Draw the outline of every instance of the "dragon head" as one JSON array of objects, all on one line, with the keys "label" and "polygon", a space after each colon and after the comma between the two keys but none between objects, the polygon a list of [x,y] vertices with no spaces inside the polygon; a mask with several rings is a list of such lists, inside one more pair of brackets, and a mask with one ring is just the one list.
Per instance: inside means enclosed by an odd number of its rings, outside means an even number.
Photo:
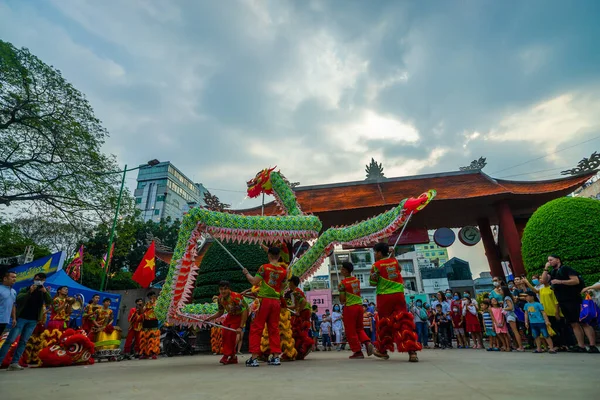
[{"label": "dragon head", "polygon": [[45,367],[50,367],[67,366],[75,364],[93,364],[95,360],[91,357],[94,353],[94,345],[84,332],[77,332],[72,329],[68,329],[61,335],[59,343],[44,348],[39,352],[40,366]]},{"label": "dragon head", "polygon": [[250,198],[254,198],[258,197],[261,193],[270,194],[274,193],[273,192],[272,184],[270,178],[272,171],[274,171],[276,167],[270,169],[267,168],[258,172],[254,178],[247,182],[247,193]]}]

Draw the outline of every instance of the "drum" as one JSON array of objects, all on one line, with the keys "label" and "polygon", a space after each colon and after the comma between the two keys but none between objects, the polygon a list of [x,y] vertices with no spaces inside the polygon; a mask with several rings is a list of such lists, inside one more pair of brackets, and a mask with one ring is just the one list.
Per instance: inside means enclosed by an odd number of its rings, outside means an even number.
[{"label": "drum", "polygon": [[113,333],[109,334],[103,331],[97,333],[96,336],[95,347],[96,351],[107,350],[112,350],[120,348],[122,332],[120,327],[114,327]]}]

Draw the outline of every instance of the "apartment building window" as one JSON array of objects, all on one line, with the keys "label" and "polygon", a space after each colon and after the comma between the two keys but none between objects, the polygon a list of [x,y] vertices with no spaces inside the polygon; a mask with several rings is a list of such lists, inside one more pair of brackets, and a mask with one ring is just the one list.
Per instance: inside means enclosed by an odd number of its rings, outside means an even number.
[{"label": "apartment building window", "polygon": [[364,283],[364,278],[363,274],[358,274],[357,277],[359,280],[359,281],[361,284]]}]

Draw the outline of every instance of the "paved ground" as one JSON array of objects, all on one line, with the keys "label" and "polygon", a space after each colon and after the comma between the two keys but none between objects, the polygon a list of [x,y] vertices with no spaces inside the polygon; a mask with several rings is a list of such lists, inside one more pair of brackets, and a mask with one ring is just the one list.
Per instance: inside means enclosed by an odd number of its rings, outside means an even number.
[{"label": "paved ground", "polygon": [[280,368],[263,365],[253,370],[242,365],[220,366],[217,356],[184,356],[141,361],[105,362],[87,367],[73,367],[42,369],[31,369],[19,372],[0,371],[0,399],[5,400],[83,400],[126,399],[130,400],[173,399],[245,399],[305,399],[312,394],[311,398],[340,399],[456,399],[461,400],[480,399],[572,400],[600,398],[598,379],[600,368],[600,355],[509,353],[494,353],[472,350],[427,350],[420,355],[421,363],[409,365],[406,354],[393,354],[389,361],[374,359],[348,360],[348,352],[319,352],[311,354],[308,360],[283,364]]}]

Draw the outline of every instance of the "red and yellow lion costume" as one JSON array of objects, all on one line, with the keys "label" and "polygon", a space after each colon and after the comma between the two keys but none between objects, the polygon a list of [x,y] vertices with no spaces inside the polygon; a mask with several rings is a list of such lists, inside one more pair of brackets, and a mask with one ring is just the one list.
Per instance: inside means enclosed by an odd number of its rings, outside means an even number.
[{"label": "red and yellow lion costume", "polygon": [[77,365],[93,364],[94,360],[92,356],[95,350],[94,343],[89,339],[84,331],[76,331],[72,329],[67,329],[61,336],[59,342],[53,345],[43,348],[39,353],[40,367],[55,367]]}]

